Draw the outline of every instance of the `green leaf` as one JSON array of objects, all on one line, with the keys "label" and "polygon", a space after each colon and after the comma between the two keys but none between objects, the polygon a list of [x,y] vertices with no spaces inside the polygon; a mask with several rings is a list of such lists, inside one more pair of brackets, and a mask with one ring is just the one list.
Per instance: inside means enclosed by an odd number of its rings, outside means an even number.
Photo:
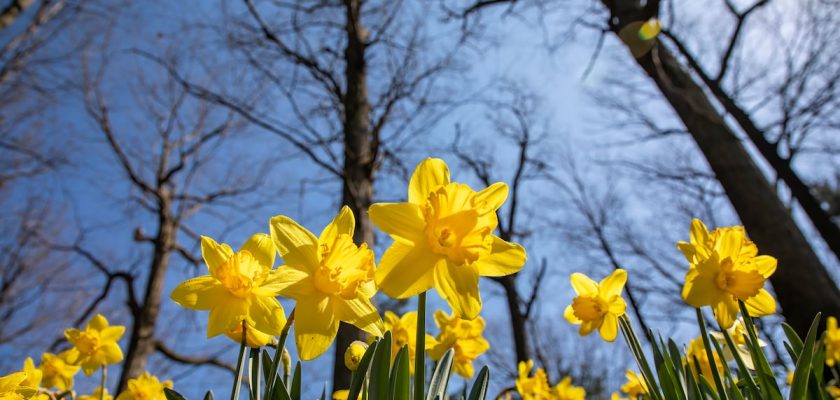
[{"label": "green leaf", "polygon": [[250,388],[249,395],[254,400],[260,400],[260,374],[262,369],[261,362],[261,357],[260,350],[252,347],[249,354],[249,364]]},{"label": "green leaf", "polygon": [[454,355],[454,349],[449,348],[436,365],[431,378],[428,391],[426,398],[427,400],[444,399],[446,395],[446,391],[451,374]]},{"label": "green leaf", "polygon": [[487,366],[483,366],[478,374],[474,383],[466,400],[485,400],[487,396],[487,393],[489,385],[489,369]]},{"label": "green leaf", "polygon": [[787,324],[783,322],[781,324],[784,332],[792,349],[796,355],[791,355],[795,359],[801,351],[803,347],[803,343],[801,339],[792,327]]},{"label": "green leaf", "polygon": [[[262,362],[262,366],[263,378],[266,383],[270,381],[271,366],[273,361],[270,355],[266,349],[262,349],[261,356]],[[268,393],[265,394],[268,395]]]},{"label": "green leaf", "polygon": [[789,395],[789,399],[794,400],[805,399],[805,395],[807,390],[808,382],[811,372],[811,364],[814,351],[814,345],[816,340],[817,332],[821,314],[818,312],[809,329],[804,345],[796,362],[796,366],[794,372],[794,376]]},{"label": "green leaf", "polygon": [[164,393],[167,400],[186,400],[184,396],[173,390],[168,388],[164,388]]},{"label": "green leaf", "polygon": [[[701,311],[698,307],[696,310],[697,321],[701,331],[701,335],[710,366],[710,368],[716,388],[722,399],[727,400],[728,398],[726,391],[721,379],[714,356],[713,349],[710,343],[710,337],[706,329],[706,323]],[[699,367],[697,371],[700,371]]]},{"label": "green leaf", "polygon": [[378,339],[369,346],[362,358],[358,367],[351,377],[351,384],[349,390],[348,400],[357,400],[364,387],[363,387],[365,376],[366,376],[372,359],[380,340]]},{"label": "green leaf", "polygon": [[295,367],[291,384],[290,389],[290,396],[291,400],[300,400],[301,396],[301,365],[300,361],[297,361]]},{"label": "green leaf", "polygon": [[392,341],[391,332],[387,331],[377,347],[372,360],[369,385],[370,395],[371,399],[388,399],[389,385]]},{"label": "green leaf", "polygon": [[737,349],[736,345],[727,330],[723,330],[723,335],[731,351],[743,378],[742,381],[745,381],[747,387],[754,398],[761,398],[761,392],[757,386],[744,361]]},{"label": "green leaf", "polygon": [[391,399],[402,400],[410,400],[411,390],[410,360],[408,347],[404,345],[397,354],[394,365],[394,368],[391,373],[390,381]]}]

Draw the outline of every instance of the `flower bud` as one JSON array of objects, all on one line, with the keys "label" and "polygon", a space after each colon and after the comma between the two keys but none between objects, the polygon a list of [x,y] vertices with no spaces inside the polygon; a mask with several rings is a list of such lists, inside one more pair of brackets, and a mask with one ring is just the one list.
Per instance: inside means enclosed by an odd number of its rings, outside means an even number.
[{"label": "flower bud", "polygon": [[358,368],[362,358],[367,350],[368,346],[366,343],[357,340],[351,343],[346,350],[344,355],[344,359],[345,365],[349,370],[354,371]]},{"label": "flower bud", "polygon": [[281,355],[281,360],[284,372],[285,375],[289,375],[291,371],[291,358],[290,354],[286,348],[284,347],[282,352]]}]

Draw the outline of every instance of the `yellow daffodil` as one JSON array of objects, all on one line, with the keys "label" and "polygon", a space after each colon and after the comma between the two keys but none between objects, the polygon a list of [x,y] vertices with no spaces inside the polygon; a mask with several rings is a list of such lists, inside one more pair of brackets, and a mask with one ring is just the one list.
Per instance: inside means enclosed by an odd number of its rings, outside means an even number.
[{"label": "yellow daffodil", "polygon": [[[755,370],[751,354],[747,345],[747,333],[743,320],[739,317],[727,331],[736,347],[735,350],[740,356],[747,368]],[[720,343],[723,349],[726,360],[734,360],[734,354],[728,345],[723,333],[712,331],[710,333],[715,340]],[[764,347],[768,344],[759,338],[758,341],[759,347]]]},{"label": "yellow daffodil", "polygon": [[448,349],[454,349],[454,356],[453,360],[455,372],[466,378],[470,378],[474,373],[472,361],[489,349],[490,345],[482,336],[485,325],[485,321],[479,316],[472,320],[460,318],[454,313],[450,316],[441,310],[437,310],[434,315],[436,323],[441,330],[437,338],[426,335],[426,349],[430,357],[434,360],[440,360]]},{"label": "yellow daffodil", "polygon": [[360,341],[353,341],[348,347],[345,352],[344,357],[344,361],[345,365],[349,370],[354,371],[358,368],[363,357],[368,348],[368,344]]},{"label": "yellow daffodil", "polygon": [[85,375],[90,376],[98,367],[116,363],[123,360],[123,354],[118,343],[125,330],[125,326],[110,326],[106,318],[100,314],[96,314],[88,323],[84,331],[76,329],[69,329],[64,332],[65,336],[74,347],[69,352],[68,361],[73,364],[80,365]]},{"label": "yellow daffodil", "polygon": [[789,370],[786,377],[786,383],[788,386],[792,385],[794,377],[794,371],[790,370]]},{"label": "yellow daffodil", "polygon": [[113,396],[108,393],[107,389],[104,389],[104,394],[101,386],[97,386],[90,395],[81,395],[77,397],[77,400],[113,400]]},{"label": "yellow daffodil", "polygon": [[572,273],[571,278],[571,284],[577,295],[569,306],[564,310],[564,316],[567,321],[573,324],[580,325],[579,334],[583,336],[589,335],[593,330],[598,329],[602,338],[607,341],[611,342],[615,340],[618,330],[618,318],[625,313],[626,305],[621,293],[627,280],[627,273],[622,269],[618,269],[598,283],[582,273]]},{"label": "yellow daffodil", "polygon": [[349,396],[349,390],[344,389],[346,390],[339,390],[334,392],[332,396],[332,400],[347,400]]},{"label": "yellow daffodil", "polygon": [[[253,348],[258,348],[272,343],[273,336],[260,331],[255,328],[248,326],[246,329],[246,346]],[[238,324],[232,329],[225,333],[226,336],[237,343],[241,343],[242,335],[242,324]]]},{"label": "yellow daffodil", "polygon": [[630,398],[635,399],[648,393],[647,385],[642,376],[638,374],[631,370],[627,370],[625,375],[627,382],[622,385],[620,389],[623,393],[627,394]]},{"label": "yellow daffodil", "polygon": [[572,385],[571,377],[566,376],[557,385],[552,388],[552,400],[584,400],[586,395],[585,388]]},{"label": "yellow daffodil", "polygon": [[63,391],[72,388],[74,375],[79,372],[80,366],[71,364],[68,360],[71,350],[69,350],[56,355],[49,353],[43,353],[40,368],[42,375],[41,386],[44,388],[56,388]]},{"label": "yellow daffodil", "polygon": [[193,278],[183,282],[174,289],[170,297],[178,304],[191,310],[209,310],[209,320],[207,328],[207,338],[234,331],[245,321],[247,326],[269,335],[279,335],[287,320],[282,307],[275,297],[279,291],[279,269],[272,269],[276,252],[269,236],[264,234],[256,234],[246,241],[238,252],[234,253],[228,244],[220,244],[208,237],[201,236],[202,255],[211,275]]},{"label": "yellow daffodil", "polygon": [[777,264],[776,258],[768,256],[757,256],[758,250],[754,243],[748,239],[743,227],[731,227],[718,229],[711,233],[700,220],[694,219],[691,224],[690,243],[681,242],[677,245],[690,263],[682,293],[683,299],[693,307],[711,306],[716,318],[722,329],[727,329],[731,327],[739,311],[738,300],[744,301],[751,315],[756,317],[773,314],[776,310],[775,300],[763,287],[765,282],[775,271]]},{"label": "yellow daffodil", "polygon": [[825,347],[825,362],[829,367],[833,367],[839,363],[840,363],[840,330],[838,327],[837,319],[830,315],[827,319],[824,339]]},{"label": "yellow daffodil", "polygon": [[543,368],[537,368],[532,377],[530,373],[533,368],[534,364],[532,360],[526,361],[519,362],[518,367],[519,376],[516,380],[516,389],[522,400],[545,400],[550,399],[551,391],[547,376]]},{"label": "yellow daffodil", "polygon": [[610,400],[628,400],[628,399],[622,396],[617,392],[612,392],[610,398]]},{"label": "yellow daffodil", "polygon": [[[689,345],[686,351],[686,359],[685,361],[689,366],[693,374],[697,376],[698,372],[696,368],[696,364],[699,364],[701,374],[711,381],[712,373],[711,366],[702,337],[698,337],[690,341]],[[723,374],[723,364],[717,352],[713,350],[712,352],[715,364],[719,374]]]},{"label": "yellow daffodil", "polygon": [[840,399],[840,387],[839,387],[832,385],[826,388],[827,392],[828,392],[832,399],[836,400]]},{"label": "yellow daffodil", "polygon": [[385,331],[392,331],[392,364],[397,354],[403,346],[408,346],[409,362],[410,373],[414,374],[414,363],[416,352],[416,339],[417,317],[416,311],[407,312],[400,317],[396,314],[390,311],[386,311],[384,317],[384,323]]},{"label": "yellow daffodil", "polygon": [[39,369],[35,367],[33,359],[31,357],[27,357],[24,362],[23,368],[21,372],[26,373],[26,379],[19,385],[23,386],[37,388],[40,386],[43,376],[43,372]]},{"label": "yellow daffodil", "polygon": [[408,298],[435,287],[459,317],[472,319],[478,316],[482,306],[478,285],[479,276],[503,276],[518,272],[525,263],[526,255],[523,246],[505,241],[492,234],[498,224],[496,212],[504,202],[508,193],[507,184],[498,182],[477,193],[465,184],[450,182],[448,166],[442,160],[429,158],[419,164],[409,182],[407,203],[378,203],[370,206],[369,215],[374,224],[396,240],[383,255],[376,273],[376,283],[385,294],[395,298]]},{"label": "yellow daffodil", "polygon": [[37,387],[28,386],[23,383],[27,380],[27,374],[24,372],[15,372],[0,378],[0,400],[26,400],[31,398],[37,394]]},{"label": "yellow daffodil", "polygon": [[146,372],[134,379],[129,379],[127,383],[127,389],[118,395],[116,400],[166,400],[165,394],[163,389],[166,388],[172,389],[173,385],[172,381],[168,380],[160,382],[158,378]]},{"label": "yellow daffodil", "polygon": [[271,237],[286,265],[280,268],[282,284],[278,286],[280,295],[296,300],[295,338],[300,358],[304,360],[312,360],[326,351],[335,338],[341,320],[379,337],[383,334],[383,323],[371,300],[377,290],[374,281],[374,254],[364,243],[358,246],[353,242],[355,220],[352,212],[346,205],[330,224],[317,237],[287,216],[274,216],[270,222]]}]

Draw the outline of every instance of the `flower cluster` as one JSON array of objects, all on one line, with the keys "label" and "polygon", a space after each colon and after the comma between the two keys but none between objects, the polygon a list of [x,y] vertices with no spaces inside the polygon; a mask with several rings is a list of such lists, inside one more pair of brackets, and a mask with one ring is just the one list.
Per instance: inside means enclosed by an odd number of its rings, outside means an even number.
[{"label": "flower cluster", "polygon": [[566,376],[559,381],[555,386],[551,386],[547,374],[543,368],[537,368],[531,376],[534,365],[532,359],[525,362],[520,362],[518,366],[518,371],[519,375],[515,384],[516,390],[522,400],[585,400],[586,392],[584,388],[572,385],[571,377]]},{"label": "flower cluster", "polygon": [[[32,358],[27,358],[24,362],[22,370],[0,377],[0,400],[48,400],[70,395],[75,396],[73,389],[75,376],[81,369],[88,377],[101,368],[104,382],[106,366],[123,361],[123,354],[118,342],[125,331],[125,327],[116,325],[112,326],[104,316],[98,314],[91,318],[83,330],[73,328],[65,330],[64,335],[72,347],[58,354],[42,353],[40,366],[36,367]],[[117,396],[116,400],[165,400],[163,387],[172,388],[172,381],[159,382],[157,378],[145,371],[140,377],[128,380],[126,390]],[[99,386],[90,394],[77,396],[77,400],[114,400],[105,387]]]}]

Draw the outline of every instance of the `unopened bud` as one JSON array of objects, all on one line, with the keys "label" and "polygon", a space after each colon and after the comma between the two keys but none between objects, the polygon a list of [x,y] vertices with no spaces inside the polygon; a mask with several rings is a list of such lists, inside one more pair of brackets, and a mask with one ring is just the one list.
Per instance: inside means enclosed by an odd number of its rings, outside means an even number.
[{"label": "unopened bud", "polygon": [[358,368],[362,358],[367,350],[369,346],[365,343],[357,340],[351,343],[348,347],[345,353],[344,358],[345,365],[349,370],[354,371]]},{"label": "unopened bud", "polygon": [[281,355],[281,360],[284,372],[284,374],[288,375],[291,371],[291,358],[290,354],[286,348],[284,347],[282,352]]}]

